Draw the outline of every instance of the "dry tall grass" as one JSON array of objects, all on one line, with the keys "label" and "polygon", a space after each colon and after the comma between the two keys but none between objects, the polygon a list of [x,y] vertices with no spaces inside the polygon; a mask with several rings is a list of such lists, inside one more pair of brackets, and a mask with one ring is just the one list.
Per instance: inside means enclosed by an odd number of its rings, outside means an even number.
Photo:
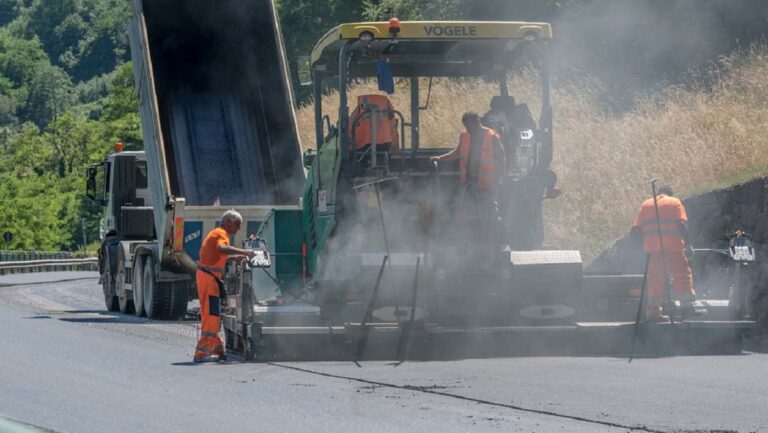
[{"label": "dry tall grass", "polygon": [[[629,229],[642,200],[650,196],[647,179],[661,177],[683,195],[747,179],[768,171],[768,47],[758,47],[723,60],[717,80],[706,89],[700,86],[670,87],[659,93],[639,98],[634,110],[620,115],[606,115],[598,101],[599,83],[586,80],[583,85],[553,88],[555,159],[552,167],[559,175],[563,196],[547,203],[545,213],[548,243],[564,248],[580,249],[587,261]],[[436,80],[433,84],[429,110],[422,112],[422,143],[429,146],[448,147],[455,145],[461,128],[460,116],[466,110],[486,112],[491,96],[497,92],[496,86],[478,81],[458,81]],[[519,102],[528,102],[532,110],[540,105],[537,86],[529,75],[510,79],[510,90]],[[314,143],[313,111],[310,105],[299,109],[298,118],[303,143]],[[408,84],[398,82],[398,91],[391,99],[404,114],[409,112]],[[352,95],[376,92],[368,84],[352,89]],[[324,97],[325,107],[337,106],[338,98],[333,94]],[[426,81],[422,81],[422,104],[426,95]]]}]

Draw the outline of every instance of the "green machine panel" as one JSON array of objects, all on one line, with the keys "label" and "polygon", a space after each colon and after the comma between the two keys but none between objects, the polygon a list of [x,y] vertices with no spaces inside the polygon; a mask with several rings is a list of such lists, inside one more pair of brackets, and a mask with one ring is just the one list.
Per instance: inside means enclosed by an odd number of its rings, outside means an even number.
[{"label": "green machine panel", "polygon": [[[273,209],[266,220],[260,226],[258,236],[262,238],[267,242],[272,258],[272,266],[266,270],[279,279],[285,286],[291,289],[300,288],[302,283],[302,271],[304,260],[302,253],[302,245],[304,241],[302,226],[302,212],[298,209],[293,210]],[[279,292],[277,285],[264,272],[254,271],[253,276],[254,297],[259,300],[269,299]]]}]

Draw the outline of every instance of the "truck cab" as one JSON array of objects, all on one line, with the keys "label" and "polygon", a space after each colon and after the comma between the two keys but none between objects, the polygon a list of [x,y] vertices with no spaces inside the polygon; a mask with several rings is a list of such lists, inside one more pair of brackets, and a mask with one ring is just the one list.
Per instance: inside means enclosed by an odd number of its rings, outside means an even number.
[{"label": "truck cab", "polygon": [[[133,299],[124,288],[124,284],[131,284],[133,275],[131,271],[132,256],[136,246],[156,241],[156,234],[154,228],[152,203],[147,174],[147,164],[144,152],[138,151],[124,151],[122,143],[116,143],[114,151],[99,163],[91,165],[87,170],[86,193],[87,197],[101,205],[103,210],[99,225],[101,245],[99,252],[99,267],[106,306],[111,311],[128,312],[133,309]],[[132,277],[126,278],[127,273]]]},{"label": "truck cab", "polygon": [[[110,234],[115,234],[119,224],[123,222],[120,211],[123,206],[134,208],[147,208],[151,211],[151,198],[148,186],[146,157],[143,151],[122,151],[122,145],[118,144],[115,151],[111,153],[100,163],[91,165],[87,170],[87,197],[102,205],[104,209],[99,225],[99,236],[102,241]],[[135,210],[130,208],[129,212]],[[134,221],[129,219],[128,223]],[[115,181],[120,178],[120,182]],[[117,194],[112,194],[113,190]]]}]

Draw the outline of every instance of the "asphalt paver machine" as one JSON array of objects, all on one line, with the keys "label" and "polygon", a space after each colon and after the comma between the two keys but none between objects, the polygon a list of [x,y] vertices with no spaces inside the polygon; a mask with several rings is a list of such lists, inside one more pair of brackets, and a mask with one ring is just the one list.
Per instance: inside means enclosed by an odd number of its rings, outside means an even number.
[{"label": "asphalt paver machine", "polygon": [[[628,352],[642,275],[584,275],[579,251],[550,249],[543,245],[542,203],[556,196],[555,176],[549,168],[553,156],[552,116],[546,51],[553,34],[548,23],[512,22],[400,22],[395,19],[389,22],[343,24],[329,31],[316,45],[309,60],[315,103],[316,146],[303,154],[308,173],[299,209],[274,209],[260,227],[254,247],[270,260],[231,263],[225,276],[228,297],[222,316],[228,350],[251,359],[335,359],[473,357],[506,354]],[[497,100],[510,102],[509,75],[524,72],[536,76],[539,120],[512,124],[504,139],[508,155],[495,212],[487,211],[484,222],[461,216],[457,204],[460,194],[458,162],[435,164],[430,158],[449,151],[457,144],[425,142],[420,133],[428,126],[421,120],[434,80],[480,80],[498,87]],[[410,92],[410,106],[395,108],[383,92],[350,98],[350,86],[364,80],[377,81],[380,89]],[[713,342],[741,339],[741,322],[708,323]],[[697,327],[689,323],[667,331],[657,325],[642,331],[640,341],[654,342],[659,331],[684,340],[680,334]],[[323,96],[333,88],[339,104],[325,104]],[[476,227],[491,228],[488,243]]]}]

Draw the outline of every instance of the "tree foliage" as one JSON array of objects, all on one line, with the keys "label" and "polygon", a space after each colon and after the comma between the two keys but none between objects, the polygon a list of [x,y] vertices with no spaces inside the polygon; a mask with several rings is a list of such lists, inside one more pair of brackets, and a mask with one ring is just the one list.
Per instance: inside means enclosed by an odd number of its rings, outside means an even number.
[{"label": "tree foliage", "polygon": [[0,232],[9,231],[15,234],[13,244],[0,247],[45,250],[74,249],[82,246],[81,220],[87,220],[87,237],[92,240],[97,237],[98,206],[85,199],[83,171],[87,165],[102,159],[115,141],[123,141],[131,148],[141,148],[141,131],[130,63],[127,63],[127,38],[125,31],[131,13],[127,1],[120,0],[0,0]]},{"label": "tree foliage", "polygon": [[364,17],[369,20],[376,21],[388,20],[389,18],[397,17],[402,20],[420,20],[459,19],[465,17],[465,13],[468,9],[466,0],[364,0]]},{"label": "tree foliage", "polygon": [[124,31],[130,16],[128,2],[117,0],[33,0],[31,6],[23,12],[28,22],[25,33],[26,38],[38,37],[53,64],[63,68],[77,80],[87,79],[92,76],[112,71],[121,61],[125,60],[127,39]]},{"label": "tree foliage", "polygon": [[20,0],[0,0],[0,26],[3,26],[11,22],[18,17],[22,4]]}]

